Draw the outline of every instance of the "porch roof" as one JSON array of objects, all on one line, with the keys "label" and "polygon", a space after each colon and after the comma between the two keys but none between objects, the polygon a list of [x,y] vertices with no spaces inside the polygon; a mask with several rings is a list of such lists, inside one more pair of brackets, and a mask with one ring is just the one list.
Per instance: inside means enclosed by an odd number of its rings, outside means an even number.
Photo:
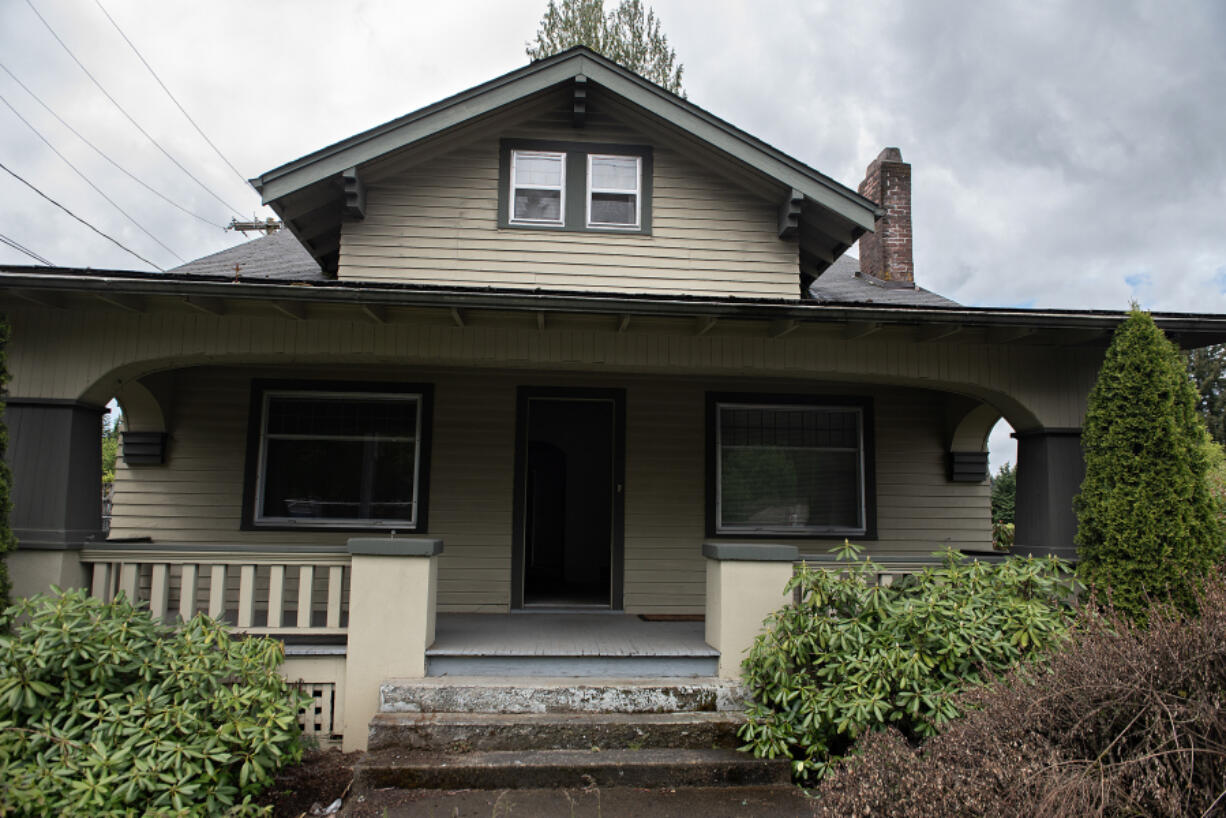
[{"label": "porch roof", "polygon": [[[10,303],[14,300],[56,309],[107,308],[133,313],[174,311],[301,320],[358,318],[380,324],[429,316],[463,328],[471,321],[512,314],[534,316],[539,329],[547,326],[546,315],[608,316],[610,329],[626,331],[633,321],[688,320],[695,335],[721,332],[727,325],[760,324],[759,333],[775,338],[815,329],[843,340],[902,335],[912,342],[986,343],[1061,346],[1105,346],[1125,314],[1118,311],[965,307],[958,305],[871,304],[732,297],[591,293],[348,281],[308,281],[209,277],[168,273],[27,266],[0,266],[0,296]],[[1168,336],[1185,349],[1226,342],[1226,315],[1156,312],[1151,315]]]}]

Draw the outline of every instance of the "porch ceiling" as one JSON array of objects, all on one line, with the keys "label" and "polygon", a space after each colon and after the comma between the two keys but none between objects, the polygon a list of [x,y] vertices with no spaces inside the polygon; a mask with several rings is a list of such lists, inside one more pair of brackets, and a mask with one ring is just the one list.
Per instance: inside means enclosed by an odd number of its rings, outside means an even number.
[{"label": "porch ceiling", "polygon": [[[134,314],[169,312],[295,320],[360,320],[377,324],[407,322],[455,326],[520,326],[541,331],[575,325],[612,331],[855,340],[859,339],[1033,346],[1106,346],[1123,312],[820,303],[783,300],[637,295],[374,284],[364,282],[218,281],[166,274],[13,266],[0,268],[0,306],[35,305],[67,313],[78,310],[108,310]],[[1226,341],[1226,315],[1186,313],[1152,313],[1159,326],[1181,347],[1193,348]]]}]

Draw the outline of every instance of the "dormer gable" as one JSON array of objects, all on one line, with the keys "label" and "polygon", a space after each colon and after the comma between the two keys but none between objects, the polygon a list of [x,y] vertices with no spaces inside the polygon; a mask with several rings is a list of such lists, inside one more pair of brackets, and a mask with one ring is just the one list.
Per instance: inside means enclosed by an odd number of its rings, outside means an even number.
[{"label": "dormer gable", "polygon": [[252,183],[329,276],[439,286],[500,286],[553,290],[586,290],[796,298],[874,223],[881,210],[872,201],[586,48],[579,47],[538,62],[265,173]]}]

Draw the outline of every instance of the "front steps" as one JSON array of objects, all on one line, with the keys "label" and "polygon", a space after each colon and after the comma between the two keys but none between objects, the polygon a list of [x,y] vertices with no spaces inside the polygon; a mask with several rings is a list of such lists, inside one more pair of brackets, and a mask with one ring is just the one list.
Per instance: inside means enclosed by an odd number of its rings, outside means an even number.
[{"label": "front steps", "polygon": [[372,720],[368,754],[354,771],[358,785],[369,790],[381,787],[440,789],[507,789],[598,786],[669,787],[786,785],[790,779],[787,760],[765,761],[737,751],[736,731],[743,719],[744,691],[735,683],[714,678],[618,680],[583,678],[537,678],[497,679],[472,677],[392,680],[381,687],[381,712]]}]

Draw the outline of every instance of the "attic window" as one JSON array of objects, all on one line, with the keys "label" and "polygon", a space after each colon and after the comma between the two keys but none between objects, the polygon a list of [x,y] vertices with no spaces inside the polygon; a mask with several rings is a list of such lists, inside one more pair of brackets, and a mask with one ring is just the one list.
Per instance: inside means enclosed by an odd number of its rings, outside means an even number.
[{"label": "attic window", "polygon": [[565,200],[565,152],[512,151],[511,192],[513,207],[511,222],[517,224],[545,224],[560,225],[564,224]]},{"label": "attic window", "polygon": [[652,149],[647,146],[537,140],[508,139],[501,142],[498,217],[499,228],[593,233],[624,233],[647,236],[651,233]]},{"label": "attic window", "polygon": [[641,181],[641,158],[634,156],[624,156],[588,154],[588,202],[587,223],[593,227],[608,227],[637,228],[639,224],[639,192]]}]

